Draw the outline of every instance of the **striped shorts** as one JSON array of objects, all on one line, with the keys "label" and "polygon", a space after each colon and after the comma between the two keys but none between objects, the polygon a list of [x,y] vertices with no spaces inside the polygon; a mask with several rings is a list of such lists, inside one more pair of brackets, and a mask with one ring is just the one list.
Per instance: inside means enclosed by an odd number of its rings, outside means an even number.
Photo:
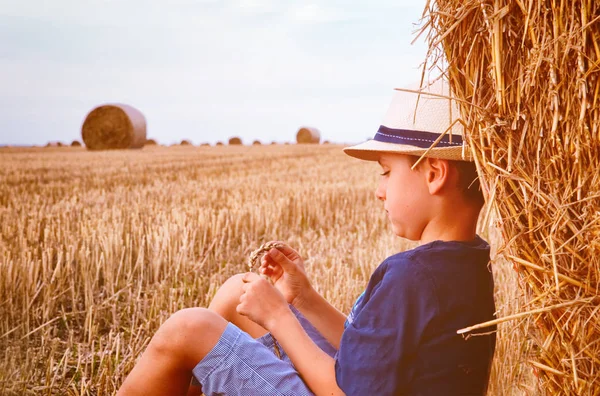
[{"label": "striped shorts", "polygon": [[[202,386],[203,393],[208,396],[217,395],[239,395],[248,396],[259,395],[300,396],[313,394],[301,378],[287,355],[275,339],[268,333],[256,340],[230,322],[214,348],[197,364],[193,370],[194,377]],[[334,357],[336,350],[310,323],[298,310],[290,306],[302,326],[313,342],[329,355]]]}]

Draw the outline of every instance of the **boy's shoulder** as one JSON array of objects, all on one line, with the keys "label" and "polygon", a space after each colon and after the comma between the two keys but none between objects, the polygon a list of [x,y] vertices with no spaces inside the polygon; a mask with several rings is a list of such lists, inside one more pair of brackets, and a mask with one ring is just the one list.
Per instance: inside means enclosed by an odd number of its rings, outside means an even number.
[{"label": "boy's shoulder", "polygon": [[477,235],[473,241],[466,242],[462,241],[442,241],[438,240],[422,245],[416,247],[412,249],[400,252],[386,258],[382,264],[382,266],[401,270],[416,264],[425,264],[434,261],[452,261],[458,256],[465,258],[471,258],[475,260],[489,258],[490,248],[489,244],[484,239]]},{"label": "boy's shoulder", "polygon": [[428,275],[423,266],[420,265],[421,259],[421,254],[417,248],[397,253],[386,258],[375,270],[372,274],[370,280],[370,284],[376,284],[380,285],[385,284],[393,289],[398,290],[402,289],[405,285],[410,283],[427,281]]},{"label": "boy's shoulder", "polygon": [[481,267],[489,262],[490,246],[485,240],[478,236],[471,242],[447,241],[434,241],[390,256],[383,261],[373,274],[376,278],[393,277],[405,282],[407,281],[432,279],[436,273],[453,273],[467,271],[471,266]]}]

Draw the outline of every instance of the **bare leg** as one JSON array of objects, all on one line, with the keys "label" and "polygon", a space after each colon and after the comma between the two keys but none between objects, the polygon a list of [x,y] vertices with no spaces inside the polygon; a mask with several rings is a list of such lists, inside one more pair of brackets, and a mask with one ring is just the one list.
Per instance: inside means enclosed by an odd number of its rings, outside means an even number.
[{"label": "bare leg", "polygon": [[192,370],[215,345],[226,327],[227,321],[232,323],[256,339],[267,333],[265,329],[235,311],[242,293],[242,273],[228,279],[219,289],[209,306],[209,310],[198,308],[185,309],[174,314],[160,327],[140,359],[125,381],[118,395],[140,395],[149,396],[162,394],[177,395],[200,395],[202,391],[201,386],[190,386]]},{"label": "bare leg", "polygon": [[[236,312],[236,308],[239,303],[239,300],[242,293],[242,280],[243,274],[239,274],[231,277],[219,288],[208,308],[219,315],[226,320],[234,324],[243,331],[249,334],[255,339],[267,333],[267,331],[259,325]],[[202,390],[201,386],[194,385],[190,385],[187,396],[198,396],[202,395]]]},{"label": "bare leg", "polygon": [[163,323],[152,339],[142,356],[126,379],[118,393],[119,396],[187,395],[192,375],[192,370],[212,349],[219,339],[227,325],[227,321],[212,311],[202,308],[191,308],[178,311]]},{"label": "bare leg", "polygon": [[221,286],[215,295],[208,308],[218,314],[226,320],[234,324],[239,328],[254,338],[258,338],[267,333],[267,330],[246,317],[239,314],[236,310],[242,291],[242,283],[243,274],[239,274],[231,277]]}]

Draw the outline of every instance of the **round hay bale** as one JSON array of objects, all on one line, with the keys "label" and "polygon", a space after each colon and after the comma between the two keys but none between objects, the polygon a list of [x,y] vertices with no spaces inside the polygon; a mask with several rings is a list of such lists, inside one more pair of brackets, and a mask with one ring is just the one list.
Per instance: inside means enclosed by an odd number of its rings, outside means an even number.
[{"label": "round hay bale", "polygon": [[254,140],[252,144],[253,145],[262,145],[262,143],[258,140]]},{"label": "round hay bale", "polygon": [[188,146],[192,145],[190,141],[185,139],[181,141],[180,145],[183,146]]},{"label": "round hay bale", "polygon": [[218,141],[216,144],[216,146],[223,146],[224,145],[223,142]]},{"label": "round hay bale", "polygon": [[122,104],[106,104],[98,107],[92,110],[87,116],[82,127],[82,138],[87,148],[91,150],[123,149],[142,148],[146,141],[146,120],[142,113],[138,110],[128,105]]},{"label": "round hay bale", "polygon": [[210,143],[204,142],[206,143],[203,143],[199,146],[206,147],[210,147]]},{"label": "round hay bale", "polygon": [[241,138],[237,137],[233,137],[229,139],[228,144],[231,145],[241,145],[243,144]]},{"label": "round hay bale", "polygon": [[269,144],[273,145],[277,145],[278,143],[275,141],[273,141]]},{"label": "round hay bale", "polygon": [[330,141],[326,140],[322,143],[325,144],[330,144]]},{"label": "round hay bale", "polygon": [[144,145],[147,146],[153,145],[157,145],[157,144],[156,140],[152,139],[148,139],[146,140]]},{"label": "round hay bale", "polygon": [[82,145],[79,141],[75,140],[73,142],[72,140],[71,147],[81,147]]},{"label": "round hay bale", "polygon": [[298,144],[317,144],[320,142],[321,136],[320,132],[317,128],[309,127],[301,127],[298,131],[296,135],[296,140]]}]

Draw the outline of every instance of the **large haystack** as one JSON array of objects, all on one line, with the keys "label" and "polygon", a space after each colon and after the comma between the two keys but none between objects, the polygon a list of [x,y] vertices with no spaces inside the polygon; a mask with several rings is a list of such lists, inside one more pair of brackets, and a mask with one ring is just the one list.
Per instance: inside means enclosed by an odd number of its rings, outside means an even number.
[{"label": "large haystack", "polygon": [[252,145],[262,145],[262,143],[258,140],[254,140],[252,143]]},{"label": "large haystack", "polygon": [[144,145],[147,146],[156,146],[157,144],[156,140],[152,139],[148,139],[146,140]]},{"label": "large haystack", "polygon": [[185,139],[181,141],[180,145],[183,146],[190,146],[193,144],[188,140]]},{"label": "large haystack", "polygon": [[80,142],[76,140],[74,140],[73,142],[72,140],[71,147],[80,147],[82,146]]},{"label": "large haystack", "polygon": [[598,395],[600,391],[600,171],[600,51],[598,47],[600,36],[600,2],[576,0],[553,2],[537,0],[520,1],[500,0],[436,0],[427,14],[426,26],[431,28],[429,39],[433,64],[442,54],[446,64],[436,63],[446,71],[461,108],[462,117],[467,123],[467,140],[476,160],[484,189],[500,219],[499,224],[505,243],[501,250],[520,273],[528,302],[520,309],[524,313],[515,324],[527,323],[532,347],[526,361],[540,377],[540,388],[532,394],[565,395]]},{"label": "large haystack", "polygon": [[302,144],[319,144],[321,137],[321,133],[317,128],[309,127],[301,127],[298,131],[296,135],[296,139],[297,143]]},{"label": "large haystack", "polygon": [[122,104],[107,104],[93,109],[87,116],[82,127],[82,138],[87,148],[91,150],[142,148],[146,141],[146,120],[142,113],[136,109],[128,105]]},{"label": "large haystack", "polygon": [[229,139],[228,144],[231,145],[241,145],[243,144],[241,138],[237,137],[233,137]]}]

